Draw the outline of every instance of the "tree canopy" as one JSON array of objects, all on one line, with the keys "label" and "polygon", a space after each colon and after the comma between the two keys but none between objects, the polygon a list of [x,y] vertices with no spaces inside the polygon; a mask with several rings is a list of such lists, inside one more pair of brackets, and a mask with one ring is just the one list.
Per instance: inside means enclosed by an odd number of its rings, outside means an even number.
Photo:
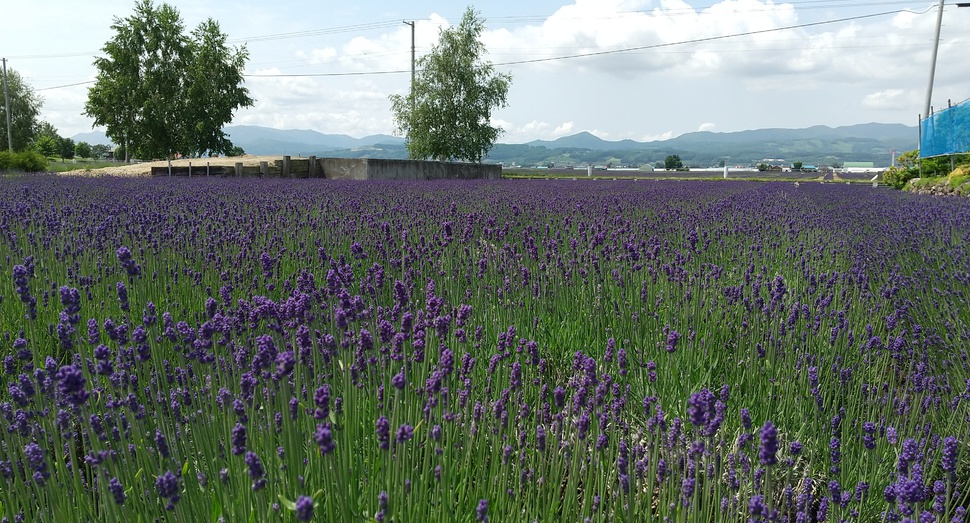
[{"label": "tree canopy", "polygon": [[664,168],[667,170],[677,170],[683,168],[683,163],[681,158],[677,155],[668,155],[664,161]]},{"label": "tree canopy", "polygon": [[[15,151],[25,150],[32,146],[39,127],[38,115],[44,102],[23,79],[17,71],[7,68],[7,88],[10,96],[12,146]],[[8,145],[6,118],[6,110],[4,104],[0,102],[0,149],[6,150]]]},{"label": "tree canopy", "polygon": [[405,135],[409,156],[413,159],[463,160],[479,162],[493,145],[502,132],[502,128],[491,125],[490,118],[492,109],[507,106],[507,95],[512,75],[496,72],[490,62],[484,60],[486,49],[480,38],[485,28],[484,21],[472,8],[468,8],[458,26],[441,31],[438,44],[429,53],[418,60],[415,78],[408,96],[394,95],[390,97],[398,133]]},{"label": "tree canopy", "polygon": [[84,113],[95,119],[95,125],[106,126],[106,135],[128,152],[144,158],[169,157],[177,153],[192,155],[226,152],[233,146],[221,129],[230,122],[235,109],[253,105],[248,90],[242,86],[244,65],[249,55],[245,47],[228,47],[217,22],[207,19],[188,36],[178,10],[166,4],[155,6],[151,0],[143,0],[136,4],[134,14],[124,19],[116,18],[112,27],[116,35],[102,47],[105,55],[95,60],[98,73],[95,85],[90,89]]}]

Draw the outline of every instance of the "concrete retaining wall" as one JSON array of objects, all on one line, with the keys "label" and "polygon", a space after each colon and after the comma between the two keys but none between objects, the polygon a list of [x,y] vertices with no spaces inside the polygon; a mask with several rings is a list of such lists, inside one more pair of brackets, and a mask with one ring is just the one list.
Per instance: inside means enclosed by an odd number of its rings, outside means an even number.
[{"label": "concrete retaining wall", "polygon": [[426,180],[449,179],[501,179],[501,166],[492,164],[455,163],[449,162],[402,160],[380,159],[366,159],[367,179],[378,180]]},{"label": "concrete retaining wall", "polygon": [[[244,166],[239,162],[233,167],[219,167],[218,175],[214,165],[210,174],[224,176],[250,176],[269,177],[318,178],[352,180],[427,180],[450,179],[500,179],[502,174],[501,165],[408,160],[341,158],[291,158],[284,155],[283,159],[270,162],[262,162],[259,167]],[[169,174],[168,167],[152,168],[152,176],[165,176]],[[189,174],[187,168],[173,168],[171,174],[177,176],[185,176]],[[192,175],[205,175],[204,167],[192,169]]]}]

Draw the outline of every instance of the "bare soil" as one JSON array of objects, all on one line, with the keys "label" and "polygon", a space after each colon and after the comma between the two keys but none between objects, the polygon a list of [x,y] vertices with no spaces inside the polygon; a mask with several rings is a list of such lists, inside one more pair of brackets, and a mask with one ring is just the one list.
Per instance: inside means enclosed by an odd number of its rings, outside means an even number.
[{"label": "bare soil", "polygon": [[[121,163],[117,166],[93,169],[82,169],[63,172],[58,174],[65,175],[94,176],[151,176],[151,167],[167,167],[168,161],[162,160],[160,161],[135,163],[129,164]],[[282,158],[281,156],[264,156],[245,155],[236,157],[197,158],[172,160],[171,165],[187,167],[191,163],[194,170],[197,166],[202,174],[207,163],[211,166],[233,166],[238,162],[242,162],[244,166],[258,166],[261,161],[273,162]]]}]

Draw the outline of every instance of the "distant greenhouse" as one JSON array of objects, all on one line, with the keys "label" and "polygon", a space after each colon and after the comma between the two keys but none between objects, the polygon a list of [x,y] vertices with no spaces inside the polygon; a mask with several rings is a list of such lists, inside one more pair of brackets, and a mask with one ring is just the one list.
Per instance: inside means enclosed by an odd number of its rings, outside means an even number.
[{"label": "distant greenhouse", "polygon": [[875,167],[874,162],[844,162],[841,172],[846,173],[872,173],[883,172],[886,168]]}]

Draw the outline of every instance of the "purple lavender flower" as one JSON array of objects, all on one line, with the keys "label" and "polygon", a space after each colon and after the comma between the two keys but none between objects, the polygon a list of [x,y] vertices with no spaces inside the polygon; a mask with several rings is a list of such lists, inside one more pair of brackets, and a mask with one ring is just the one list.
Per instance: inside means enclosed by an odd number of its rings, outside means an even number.
[{"label": "purple lavender flower", "polygon": [[688,400],[688,407],[687,412],[689,422],[693,425],[701,427],[706,425],[713,415],[713,411],[714,395],[704,387],[700,392],[692,393]]},{"label": "purple lavender flower", "polygon": [[167,500],[166,510],[174,510],[175,506],[179,499],[179,481],[177,476],[170,471],[167,471],[156,479],[156,489],[160,497]]},{"label": "purple lavender flower", "polygon": [[579,440],[585,440],[589,429],[591,420],[588,411],[583,411],[579,418],[575,423],[577,428],[577,436]]},{"label": "purple lavender flower", "polygon": [[75,325],[80,322],[80,314],[79,316],[81,301],[80,294],[77,289],[66,286],[59,287],[61,305],[64,307],[64,311],[68,316],[68,320],[70,324]]},{"label": "purple lavender flower", "polygon": [[248,402],[252,402],[257,384],[256,376],[249,372],[244,372],[240,378],[240,391],[242,399]]},{"label": "purple lavender flower", "polygon": [[765,466],[773,465],[777,463],[777,458],[776,456],[778,447],[777,436],[777,430],[771,421],[766,421],[760,433],[761,446],[759,450],[759,459],[761,464]]},{"label": "purple lavender flower", "polygon": [[399,444],[407,441],[413,438],[414,432],[414,427],[406,424],[402,424],[397,431],[396,436],[396,440]]},{"label": "purple lavender flower", "polygon": [[951,474],[955,472],[958,459],[959,444],[957,438],[952,436],[949,436],[944,439],[943,444],[941,467],[943,470]]},{"label": "purple lavender flower", "polygon": [[918,449],[916,441],[912,438],[908,438],[903,442],[902,449],[899,456],[899,461],[897,469],[904,474],[908,473],[909,464],[915,461],[918,455]]},{"label": "purple lavender flower", "polygon": [[681,489],[682,503],[684,507],[690,506],[691,501],[693,497],[696,485],[696,480],[692,477],[685,477],[682,482]]},{"label": "purple lavender flower", "polygon": [[112,495],[114,500],[117,505],[123,505],[127,497],[124,491],[124,488],[120,482],[117,477],[113,477],[109,480],[108,489]]},{"label": "purple lavender flower", "polygon": [[667,336],[666,343],[666,352],[672,353],[676,351],[677,345],[680,338],[680,334],[674,330],[670,330]]},{"label": "purple lavender flower", "polygon": [[308,496],[302,495],[297,498],[295,505],[295,512],[297,520],[302,522],[309,521],[313,518],[314,503],[312,498]]},{"label": "purple lavender flower", "polygon": [[511,368],[510,379],[510,386],[511,390],[516,390],[522,387],[521,364],[517,361],[512,364]]},{"label": "purple lavender flower", "polygon": [[554,398],[554,402],[557,408],[562,408],[565,403],[566,391],[561,387],[557,386],[553,393]]},{"label": "purple lavender flower", "polygon": [[380,416],[376,422],[376,430],[379,447],[383,450],[389,450],[390,434],[390,422],[386,417]]},{"label": "purple lavender flower", "polygon": [[924,487],[922,482],[910,479],[902,478],[895,484],[895,491],[899,499],[907,503],[917,503],[924,500]]},{"label": "purple lavender flower", "polygon": [[60,367],[54,377],[58,380],[58,389],[61,394],[69,402],[75,405],[83,404],[87,399],[89,394],[84,388],[86,382],[86,378],[78,367],[71,365]]},{"label": "purple lavender flower", "polygon": [[131,251],[126,247],[123,246],[118,248],[116,254],[120,263],[125,270],[129,277],[135,277],[140,275],[141,271],[141,266],[134,262]]},{"label": "purple lavender flower", "polygon": [[392,378],[391,383],[393,387],[399,390],[403,390],[406,385],[406,380],[404,368],[402,367],[399,373],[395,374]]},{"label": "purple lavender flower", "polygon": [[246,444],[247,430],[245,426],[239,423],[238,422],[232,430],[231,439],[232,450],[231,451],[233,455],[241,455],[245,453],[246,449]]},{"label": "purple lavender flower", "polygon": [[333,440],[332,433],[329,422],[327,423],[318,425],[314,434],[314,439],[320,449],[321,455],[329,454],[335,450],[335,444]]},{"label": "purple lavender flower", "polygon": [[289,375],[296,364],[295,351],[289,350],[278,353],[276,360],[276,376],[281,377]]},{"label": "purple lavender flower", "polygon": [[155,439],[154,438],[156,448],[160,455],[164,458],[168,458],[170,455],[170,451],[165,437],[161,430],[156,430]]},{"label": "purple lavender flower", "polygon": [[261,462],[261,461],[256,453],[250,451],[245,454],[244,459],[248,469],[248,473],[250,477],[254,482],[253,486],[253,490],[260,490],[261,486],[260,482],[263,478],[265,471]]},{"label": "purple lavender flower", "polygon": [[127,312],[130,308],[128,297],[128,293],[127,288],[124,283],[119,281],[116,285],[116,290],[119,302],[120,309]]},{"label": "purple lavender flower", "polygon": [[839,483],[836,479],[832,479],[829,484],[830,496],[833,503],[839,503],[841,499],[841,488]]},{"label": "purple lavender flower", "polygon": [[488,511],[488,504],[486,499],[481,499],[478,504],[476,508],[476,515],[477,521],[482,522],[488,522],[489,520],[487,513]]},{"label": "purple lavender flower", "polygon": [[43,450],[35,443],[28,443],[24,449],[24,454],[30,467],[34,472],[33,477],[36,482],[42,486],[46,483],[46,479],[50,476],[44,456]]},{"label": "purple lavender flower", "polygon": [[313,396],[316,406],[317,406],[314,412],[314,418],[318,420],[325,420],[329,415],[330,389],[329,385],[324,384],[317,388]]},{"label": "purple lavender flower", "polygon": [[897,431],[894,427],[890,426],[886,428],[886,439],[890,444],[895,445],[898,440],[898,436]]},{"label": "purple lavender flower", "polygon": [[876,444],[875,437],[876,427],[875,423],[869,422],[865,422],[863,425],[863,430],[864,434],[863,439],[863,443],[865,448],[870,450],[875,448]]},{"label": "purple lavender flower", "polygon": [[827,520],[829,504],[829,498],[824,496],[820,499],[818,508],[816,514],[816,521],[825,521]]},{"label": "purple lavender flower", "polygon": [[768,508],[764,501],[764,495],[753,495],[749,500],[748,509],[750,514],[755,517],[763,517],[768,515]]},{"label": "purple lavender flower", "polygon": [[832,437],[829,445],[830,451],[830,460],[832,464],[831,470],[833,474],[837,474],[840,468],[838,466],[841,461],[841,444],[839,438],[835,437]]}]

